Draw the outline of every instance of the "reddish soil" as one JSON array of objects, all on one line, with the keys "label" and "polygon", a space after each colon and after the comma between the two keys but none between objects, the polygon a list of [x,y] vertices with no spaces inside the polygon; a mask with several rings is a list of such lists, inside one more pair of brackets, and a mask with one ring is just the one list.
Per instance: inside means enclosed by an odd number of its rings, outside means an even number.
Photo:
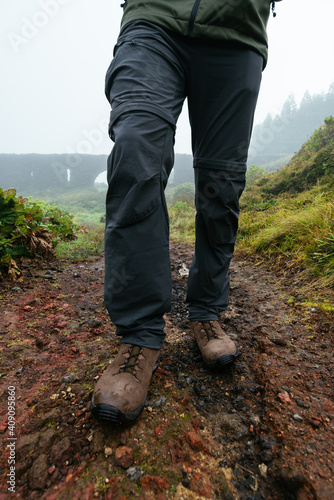
[{"label": "reddish soil", "polygon": [[[231,265],[231,299],[229,309],[221,318],[227,333],[237,342],[240,354],[235,364],[224,373],[210,372],[203,364],[190,332],[184,304],[186,279],[182,272],[191,263],[192,249],[174,243],[171,248],[173,277],[173,309],[166,317],[167,338],[158,368],[153,377],[146,406],[140,418],[130,427],[103,427],[90,415],[89,404],[95,382],[117,351],[118,341],[103,304],[103,255],[92,262],[77,264],[50,262],[25,263],[22,278],[18,283],[0,283],[0,384],[1,396],[0,419],[0,499],[8,498],[54,500],[59,499],[246,499],[314,499],[329,500],[334,498],[333,318],[319,308],[303,308],[297,278],[291,284],[238,256]],[[15,401],[15,427],[12,416]]]}]

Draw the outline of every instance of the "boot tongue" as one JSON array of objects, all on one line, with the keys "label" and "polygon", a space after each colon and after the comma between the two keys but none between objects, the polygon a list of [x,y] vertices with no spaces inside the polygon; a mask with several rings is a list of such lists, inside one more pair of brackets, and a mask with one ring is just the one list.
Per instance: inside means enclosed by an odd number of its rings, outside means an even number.
[{"label": "boot tongue", "polygon": [[135,374],[135,369],[138,363],[139,357],[141,353],[142,349],[140,346],[133,346],[129,347],[129,357],[125,360],[125,364],[123,369],[122,371],[129,373],[133,375]]}]

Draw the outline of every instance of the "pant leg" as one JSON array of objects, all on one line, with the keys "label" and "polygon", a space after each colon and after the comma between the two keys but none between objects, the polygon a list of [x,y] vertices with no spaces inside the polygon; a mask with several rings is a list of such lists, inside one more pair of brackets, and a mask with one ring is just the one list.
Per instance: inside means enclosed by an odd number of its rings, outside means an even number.
[{"label": "pant leg", "polygon": [[164,192],[174,159],[173,149],[176,119],[181,111],[184,95],[184,82],[178,61],[168,44],[163,33],[145,26],[138,26],[131,30],[127,30],[119,39],[115,57],[108,71],[106,82],[107,96],[112,106],[110,125],[110,134],[115,143],[108,160],[108,187],[106,208],[105,257],[105,302],[111,319],[117,328],[116,333],[122,337],[123,341],[151,348],[161,348],[165,336],[163,315],[171,308],[171,276],[169,256],[169,236],[168,217]]},{"label": "pant leg", "polygon": [[250,50],[213,47],[210,51],[198,50],[193,63],[190,82],[189,107],[195,168],[196,236],[195,253],[188,280],[187,300],[190,320],[218,319],[218,314],[228,306],[229,284],[228,269],[233,254],[238,225],[239,209],[239,200],[245,185],[246,164],[255,108],[260,85],[263,60],[261,56]]}]

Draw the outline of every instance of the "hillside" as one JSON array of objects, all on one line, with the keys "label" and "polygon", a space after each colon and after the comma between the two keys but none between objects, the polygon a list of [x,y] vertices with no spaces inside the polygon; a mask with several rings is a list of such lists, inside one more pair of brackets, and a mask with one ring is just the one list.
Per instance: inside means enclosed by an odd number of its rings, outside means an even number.
[{"label": "hillside", "polygon": [[246,253],[259,256],[277,266],[293,268],[295,272],[301,272],[300,278],[315,279],[324,286],[334,287],[334,223],[333,219],[334,183],[334,117],[327,117],[324,125],[317,130],[283,169],[263,176],[246,190],[241,200],[242,213],[240,221],[239,248]]}]

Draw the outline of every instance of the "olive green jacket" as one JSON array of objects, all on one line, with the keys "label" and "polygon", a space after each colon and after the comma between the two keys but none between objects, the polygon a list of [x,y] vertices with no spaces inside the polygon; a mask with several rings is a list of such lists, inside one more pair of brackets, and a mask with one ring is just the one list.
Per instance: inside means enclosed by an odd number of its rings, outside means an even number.
[{"label": "olive green jacket", "polygon": [[257,51],[263,56],[265,66],[267,59],[267,38],[266,27],[270,11],[272,0],[128,0],[123,3],[124,11],[121,27],[133,21],[142,20],[149,21],[169,30],[191,37],[216,39],[237,44],[241,44]]}]

